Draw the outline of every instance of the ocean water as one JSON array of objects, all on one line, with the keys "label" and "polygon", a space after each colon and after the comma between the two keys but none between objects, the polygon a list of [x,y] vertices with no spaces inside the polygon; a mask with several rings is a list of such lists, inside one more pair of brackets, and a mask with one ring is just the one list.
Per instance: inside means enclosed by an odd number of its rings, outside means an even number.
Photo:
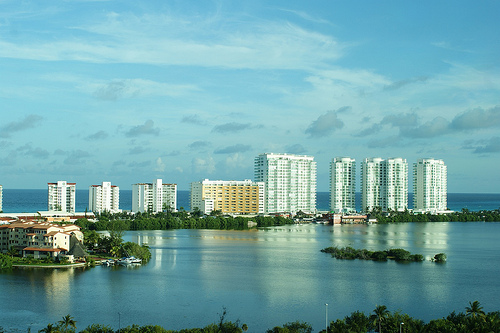
[{"label": "ocean water", "polygon": [[[3,213],[34,213],[47,210],[48,194],[46,189],[3,189]],[[448,208],[455,211],[460,211],[465,208],[471,211],[488,210],[500,209],[500,193],[471,193],[448,193]],[[76,189],[76,211],[81,212],[85,211],[88,207],[88,189]],[[131,210],[132,190],[120,190],[120,208],[124,210]],[[325,211],[329,210],[329,192],[317,192],[317,209],[321,211]],[[177,208],[183,207],[186,211],[190,209],[189,198],[189,191],[178,191],[178,199]],[[361,205],[361,194],[356,192],[356,206],[359,211]],[[413,194],[409,193],[409,209],[413,208]]]}]

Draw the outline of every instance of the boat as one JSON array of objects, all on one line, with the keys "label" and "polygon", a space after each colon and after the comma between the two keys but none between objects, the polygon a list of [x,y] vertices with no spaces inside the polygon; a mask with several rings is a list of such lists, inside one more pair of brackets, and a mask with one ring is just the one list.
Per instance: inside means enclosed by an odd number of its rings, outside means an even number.
[{"label": "boat", "polygon": [[128,257],[125,257],[118,260],[118,264],[123,265],[140,264],[142,263],[142,260],[138,258],[136,258],[132,256]]},{"label": "boat", "polygon": [[113,266],[115,263],[115,261],[111,259],[107,260],[102,260],[101,263],[103,266]]}]

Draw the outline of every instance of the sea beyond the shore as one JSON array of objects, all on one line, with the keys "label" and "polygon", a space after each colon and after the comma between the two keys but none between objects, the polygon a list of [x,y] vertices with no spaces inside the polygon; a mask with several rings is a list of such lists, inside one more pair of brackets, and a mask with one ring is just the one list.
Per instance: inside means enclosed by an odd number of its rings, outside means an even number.
[{"label": "sea beyond the shore", "polygon": [[[3,188],[3,213],[34,213],[47,210],[48,193],[46,189],[7,189]],[[464,208],[471,211],[490,210],[500,209],[500,193],[448,193],[448,209],[455,211],[460,211]],[[88,207],[88,189],[76,189],[76,212],[84,212]],[[120,190],[120,209],[125,210],[131,210],[132,202],[132,190]],[[329,211],[329,192],[317,192],[317,209],[320,211]],[[186,210],[190,210],[189,195],[189,191],[178,191],[177,205],[177,209],[182,208]],[[356,192],[356,204],[357,210],[361,210],[361,194]],[[413,209],[413,194],[409,193],[408,209]]]}]

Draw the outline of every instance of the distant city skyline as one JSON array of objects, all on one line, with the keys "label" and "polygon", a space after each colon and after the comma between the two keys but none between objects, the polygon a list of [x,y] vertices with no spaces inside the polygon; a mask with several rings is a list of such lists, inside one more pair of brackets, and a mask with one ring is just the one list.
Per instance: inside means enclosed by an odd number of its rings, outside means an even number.
[{"label": "distant city skyline", "polygon": [[106,181],[127,190],[134,184],[159,178],[178,185],[178,190],[189,190],[190,183],[205,179],[254,180],[254,157],[264,153],[286,153],[313,156],[317,166],[317,191],[329,192],[330,160],[344,155],[359,161],[369,157],[405,158],[410,165],[421,158],[442,159],[447,165],[448,193],[498,193],[500,188],[500,62],[500,1],[390,2],[274,1],[238,1],[168,2],[157,0],[144,2],[55,0],[50,2],[5,0],[0,2],[0,183],[4,189],[46,189],[47,183],[62,179],[76,183],[79,190]]}]

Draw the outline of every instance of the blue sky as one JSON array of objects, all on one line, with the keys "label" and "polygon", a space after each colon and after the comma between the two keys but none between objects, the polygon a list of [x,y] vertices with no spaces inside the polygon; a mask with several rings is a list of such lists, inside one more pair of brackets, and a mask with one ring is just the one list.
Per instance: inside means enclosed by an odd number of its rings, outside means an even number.
[{"label": "blue sky", "polygon": [[185,191],[191,182],[206,178],[230,180],[252,179],[254,156],[266,152],[314,155],[318,168],[318,190],[328,191],[330,160],[340,155],[356,158],[358,170],[364,157],[404,157],[410,165],[423,156],[443,159],[448,167],[448,192],[497,192],[500,187],[500,9],[499,1],[106,1],[36,1],[0,0],[0,183],[6,188],[46,188],[46,183],[61,180],[76,182],[79,189],[108,180],[124,189],[131,189],[131,184],[161,178]]}]

